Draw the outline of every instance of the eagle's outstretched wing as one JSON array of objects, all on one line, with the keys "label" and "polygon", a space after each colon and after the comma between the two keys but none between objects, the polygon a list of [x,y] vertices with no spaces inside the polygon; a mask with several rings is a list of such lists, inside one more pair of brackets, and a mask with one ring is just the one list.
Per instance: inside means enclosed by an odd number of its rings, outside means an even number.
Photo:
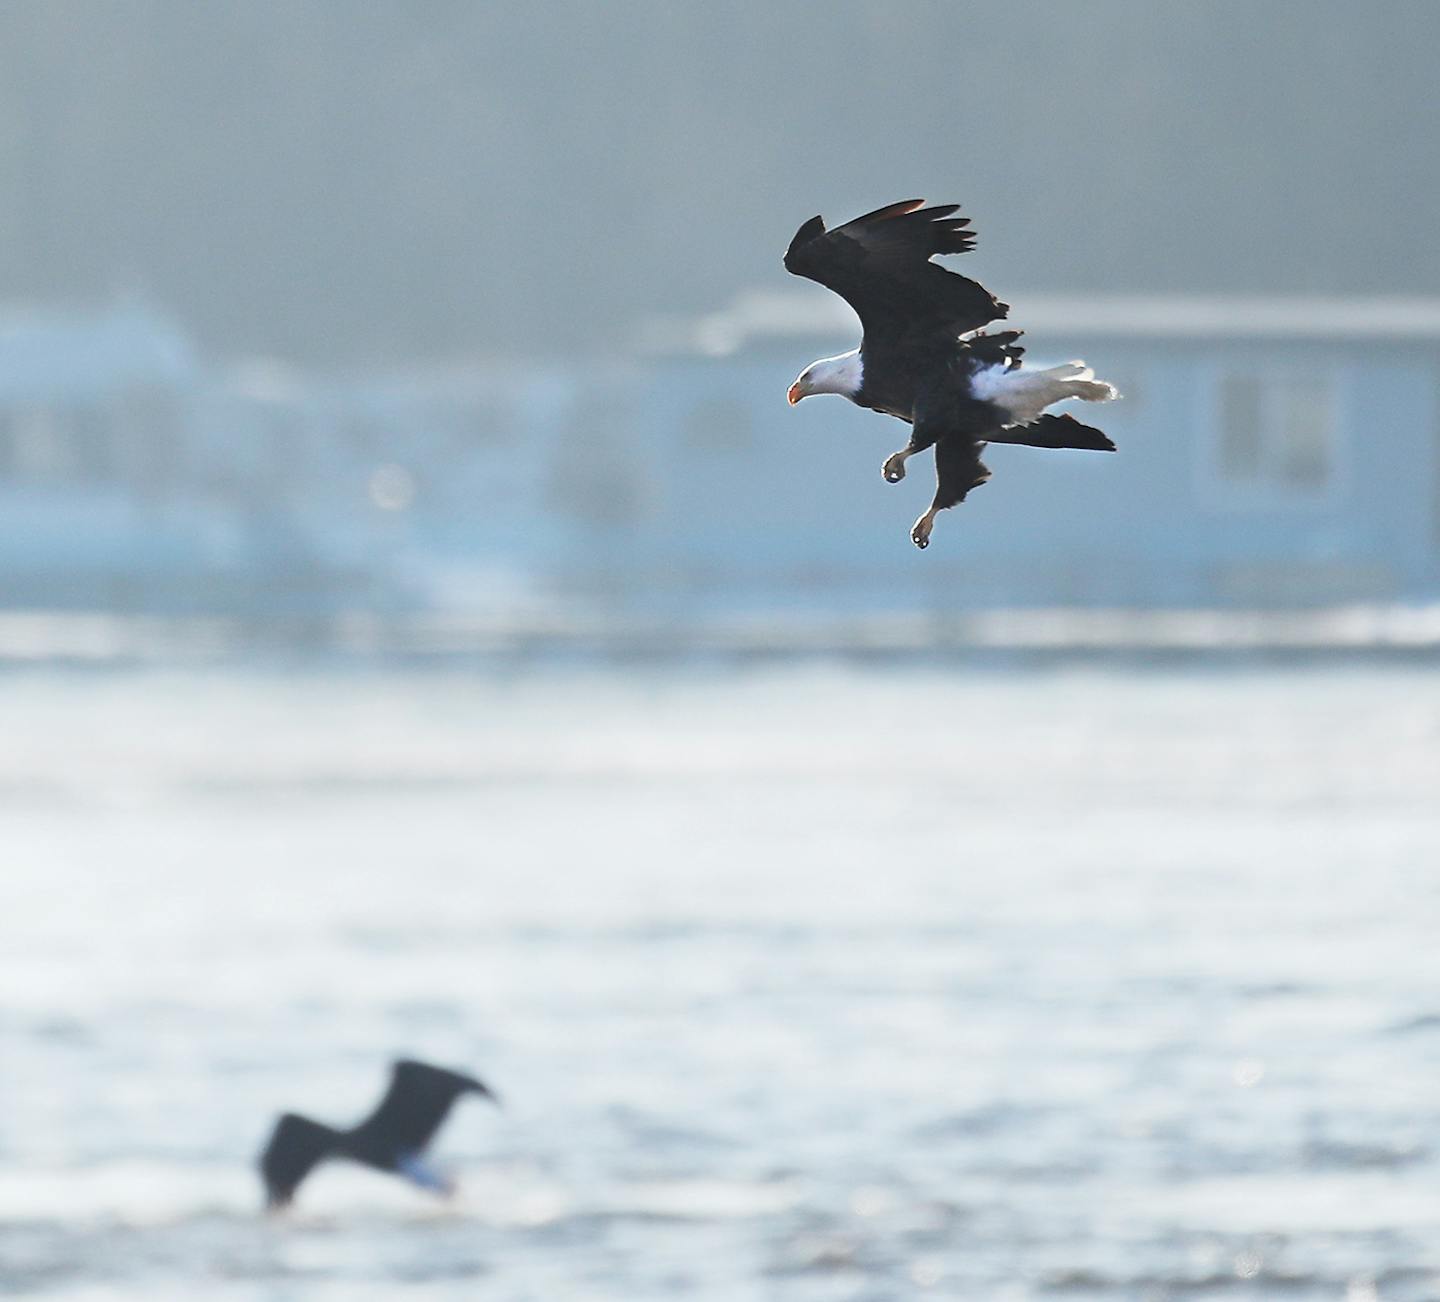
[{"label": "eagle's outstretched wing", "polygon": [[291,1201],[298,1187],[313,1168],[335,1149],[339,1136],[333,1129],[294,1113],[285,1113],[279,1119],[265,1148],[260,1156],[259,1165],[265,1187],[268,1206],[275,1208],[283,1207]]},{"label": "eagle's outstretched wing", "polygon": [[802,224],[788,248],[783,264],[791,273],[814,280],[842,296],[858,314],[867,336],[930,333],[954,338],[1006,316],[1009,310],[978,283],[929,261],[936,254],[963,253],[974,247],[975,237],[967,218],[953,216],[960,206],[952,204],[926,208],[923,200],[909,200],[883,207],[827,232],[821,216]]},{"label": "eagle's outstretched wing", "polygon": [[463,1093],[474,1092],[494,1099],[493,1093],[480,1081],[472,1077],[412,1060],[401,1060],[394,1063],[390,1085],[374,1112],[350,1133],[359,1142],[373,1135],[394,1153],[417,1153],[424,1149],[443,1122],[455,1100]]}]

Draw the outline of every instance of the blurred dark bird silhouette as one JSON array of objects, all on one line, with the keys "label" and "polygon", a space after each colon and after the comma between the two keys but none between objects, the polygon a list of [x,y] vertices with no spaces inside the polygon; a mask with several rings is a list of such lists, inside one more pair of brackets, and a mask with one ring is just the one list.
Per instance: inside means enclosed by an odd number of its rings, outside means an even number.
[{"label": "blurred dark bird silhouette", "polygon": [[498,1104],[498,1098],[484,1083],[470,1076],[408,1059],[394,1063],[389,1087],[376,1109],[363,1121],[349,1130],[338,1130],[293,1113],[282,1114],[259,1160],[268,1206],[272,1211],[289,1205],[302,1181],[316,1165],[328,1158],[343,1158],[402,1176],[423,1189],[447,1195],[453,1192],[453,1181],[427,1162],[424,1151],[444,1121],[457,1098],[466,1093],[476,1093]]},{"label": "blurred dark bird silhouette", "polygon": [[934,255],[969,252],[976,241],[968,218],[956,217],[958,204],[924,207],[924,200],[909,200],[883,207],[829,231],[819,215],[801,225],[783,258],[786,270],[826,286],[846,300],[859,316],[864,335],[859,349],[811,363],[788,390],[791,405],[812,394],[833,393],[912,424],[908,445],[885,460],[881,470],[888,483],[903,480],[907,458],[934,445],[938,486],[933,502],[912,527],[911,540],[922,549],[928,546],[936,512],[959,503],[991,475],[979,458],[987,441],[1039,447],[1114,451],[1114,445],[1104,434],[1065,415],[1047,415],[1044,408],[1068,398],[1105,402],[1119,395],[1081,361],[1022,373],[1020,331],[983,334],[983,326],[1006,317],[1010,309],[977,283],[931,262]]}]

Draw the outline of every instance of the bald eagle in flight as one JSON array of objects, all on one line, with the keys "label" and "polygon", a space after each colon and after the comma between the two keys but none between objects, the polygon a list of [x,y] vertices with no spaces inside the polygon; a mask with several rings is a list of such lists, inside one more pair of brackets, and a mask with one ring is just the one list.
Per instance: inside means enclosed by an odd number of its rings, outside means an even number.
[{"label": "bald eagle in flight", "polygon": [[412,1060],[395,1061],[388,1089],[374,1111],[359,1124],[343,1131],[294,1113],[282,1114],[258,1160],[269,1209],[277,1210],[287,1206],[310,1171],[326,1159],[341,1158],[402,1176],[420,1188],[448,1195],[454,1188],[448,1177],[430,1164],[424,1152],[460,1096],[472,1093],[498,1103],[496,1095],[482,1082],[472,1076]]},{"label": "bald eagle in flight", "polygon": [[1022,370],[1018,330],[987,334],[981,329],[1010,311],[978,283],[931,262],[933,255],[969,252],[976,238],[954,204],[926,208],[922,199],[888,205],[829,231],[819,215],[801,225],[783,259],[787,271],[820,283],[843,297],[859,316],[864,336],[859,349],[811,363],[788,390],[791,405],[812,394],[837,393],[857,404],[899,418],[913,427],[908,444],[885,460],[881,471],[888,483],[903,480],[907,458],[933,445],[938,487],[930,507],[916,520],[910,535],[917,548],[928,547],[936,513],[957,504],[991,475],[979,457],[987,441],[1038,447],[1113,451],[1115,445],[1101,432],[1065,415],[1044,414],[1047,407],[1068,397],[1100,402],[1119,395],[1079,360],[1043,370]]}]

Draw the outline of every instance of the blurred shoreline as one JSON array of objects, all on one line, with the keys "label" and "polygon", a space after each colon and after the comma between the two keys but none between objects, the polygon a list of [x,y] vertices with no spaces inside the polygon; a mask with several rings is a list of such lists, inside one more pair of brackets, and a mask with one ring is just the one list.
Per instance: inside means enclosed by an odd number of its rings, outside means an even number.
[{"label": "blurred shoreline", "polygon": [[269,657],[442,664],[470,660],[542,665],[551,662],[735,662],[827,659],[906,662],[962,658],[1025,662],[1055,659],[1204,660],[1295,658],[1432,658],[1440,656],[1440,605],[1385,605],[1297,611],[1255,611],[1041,608],[952,613],[831,616],[812,613],[714,616],[664,619],[581,612],[504,615],[415,613],[280,617],[122,615],[108,612],[0,612],[0,669],[32,666],[225,665]]}]

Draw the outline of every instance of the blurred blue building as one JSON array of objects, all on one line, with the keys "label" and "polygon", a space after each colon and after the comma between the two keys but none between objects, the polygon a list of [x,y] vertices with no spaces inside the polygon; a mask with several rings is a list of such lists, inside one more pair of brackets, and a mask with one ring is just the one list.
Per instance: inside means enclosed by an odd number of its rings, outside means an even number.
[{"label": "blurred blue building", "polygon": [[328,377],[302,374],[263,359],[225,367],[203,358],[175,322],[145,305],[125,304],[98,311],[15,310],[0,323],[0,608],[313,616],[355,610],[387,612],[504,596],[523,604],[536,573],[557,563],[565,516],[537,509],[539,445],[573,384],[531,368],[454,367],[392,375]]},{"label": "blurred blue building", "polygon": [[750,295],[704,319],[653,323],[629,360],[562,366],[477,361],[362,375],[317,376],[263,361],[223,367],[205,358],[165,314],[131,303],[96,312],[16,311],[0,322],[0,608],[275,614],[462,612],[543,625],[548,612],[663,618],[935,612],[1047,607],[1278,609],[1440,600],[1440,302],[1425,300],[1066,299],[1019,295],[1013,316],[1038,364],[1082,356],[1126,395],[1093,416],[1119,443],[1118,455],[991,447],[992,481],[939,521],[931,550],[915,553],[907,529],[932,492],[927,458],[897,487],[882,482],[879,462],[905,439],[904,426],[830,397],[787,408],[784,390],[806,362],[852,345],[858,329],[839,300],[806,291]]},{"label": "blurred blue building", "polygon": [[1045,365],[1081,356],[1122,390],[1123,401],[1078,412],[1110,433],[1120,447],[1116,455],[992,446],[985,455],[994,479],[937,522],[933,546],[914,556],[907,529],[934,490],[930,470],[917,458],[905,483],[889,487],[878,473],[883,456],[904,443],[905,427],[836,398],[814,398],[788,411],[783,391],[808,361],[854,346],[859,327],[838,299],[804,292],[743,297],[729,310],[697,322],[659,323],[648,342],[663,355],[647,405],[671,490],[658,534],[669,540],[685,588],[804,602],[849,601],[966,608],[1056,606],[1289,608],[1353,602],[1424,601],[1440,595],[1440,301],[1385,299],[1120,298],[1097,300],[1017,295],[1011,322],[1027,331],[1028,360]]}]

